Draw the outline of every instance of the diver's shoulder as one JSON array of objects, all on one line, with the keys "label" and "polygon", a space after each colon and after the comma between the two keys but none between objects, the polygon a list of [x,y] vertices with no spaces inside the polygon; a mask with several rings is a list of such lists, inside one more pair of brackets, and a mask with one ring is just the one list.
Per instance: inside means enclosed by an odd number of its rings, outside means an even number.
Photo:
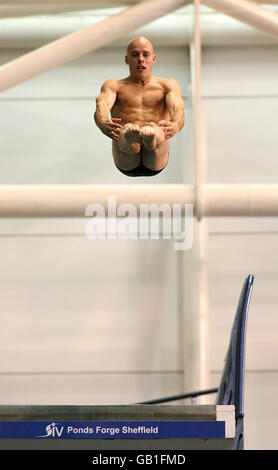
[{"label": "diver's shoulder", "polygon": [[119,80],[111,79],[106,79],[102,85],[102,90],[104,91],[108,90],[117,91],[119,87]]},{"label": "diver's shoulder", "polygon": [[174,88],[178,88],[179,86],[179,84],[176,79],[172,78],[158,77],[153,77],[165,90],[166,91],[172,90]]}]

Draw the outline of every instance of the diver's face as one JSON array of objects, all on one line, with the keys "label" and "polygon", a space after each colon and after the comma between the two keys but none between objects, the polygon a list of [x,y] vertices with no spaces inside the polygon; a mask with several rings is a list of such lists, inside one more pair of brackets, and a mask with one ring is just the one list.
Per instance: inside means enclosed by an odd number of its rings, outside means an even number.
[{"label": "diver's face", "polygon": [[129,66],[131,76],[138,79],[145,79],[152,75],[152,67],[156,60],[156,55],[154,55],[152,45],[145,42],[136,41],[133,43],[131,43],[128,49],[127,54],[125,57],[125,61]]}]

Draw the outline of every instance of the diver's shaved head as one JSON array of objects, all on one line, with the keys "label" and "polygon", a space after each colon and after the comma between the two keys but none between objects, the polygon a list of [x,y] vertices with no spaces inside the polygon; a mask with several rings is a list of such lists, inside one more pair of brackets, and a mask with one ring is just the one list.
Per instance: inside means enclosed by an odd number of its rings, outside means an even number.
[{"label": "diver's shaved head", "polygon": [[133,81],[145,83],[151,79],[152,75],[152,68],[156,61],[156,56],[154,53],[153,46],[149,39],[143,36],[136,36],[128,43],[127,47],[127,51],[125,57],[125,63],[129,66],[130,76]]},{"label": "diver's shaved head", "polygon": [[150,40],[143,36],[137,36],[130,41],[127,46],[127,53],[128,53],[134,48],[140,46],[140,47],[145,46],[151,49],[152,55],[154,51],[152,43],[151,44]]}]

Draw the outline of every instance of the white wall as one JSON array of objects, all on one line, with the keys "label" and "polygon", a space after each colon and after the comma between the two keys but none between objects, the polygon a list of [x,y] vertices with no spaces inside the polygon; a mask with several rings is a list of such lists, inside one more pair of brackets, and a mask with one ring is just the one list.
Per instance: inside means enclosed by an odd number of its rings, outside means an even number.
[{"label": "white wall", "polygon": [[[278,229],[278,218],[210,218],[208,222],[209,232],[209,260],[208,264],[210,296],[212,368],[211,375],[213,385],[217,385],[223,365],[223,359],[228,343],[227,335],[231,328],[243,279],[249,274],[254,274],[255,278],[254,288],[250,306],[247,334],[246,382],[246,415],[245,434],[246,448],[257,449],[278,449],[276,426],[278,408],[275,397],[278,384],[278,326],[277,313],[278,297],[277,293],[278,271],[277,267]],[[277,183],[278,165],[277,157],[278,137],[275,117],[278,111],[277,48],[271,47],[246,47],[244,48],[208,48],[203,51],[203,80],[202,85],[204,110],[207,127],[208,150],[207,183]]]},{"label": "white wall", "polygon": [[[177,256],[171,241],[155,240],[130,241],[114,240],[88,240],[84,235],[86,219],[37,220],[1,219],[0,224],[0,247],[2,263],[0,290],[1,325],[0,342],[0,403],[93,404],[130,403],[182,392],[181,348]],[[127,178],[114,167],[111,151],[111,143],[94,124],[95,99],[104,80],[128,76],[128,69],[124,62],[124,50],[115,48],[101,50],[29,81],[1,95],[1,183],[38,184],[74,183],[105,184],[140,184],[143,180]],[[186,49],[157,49],[158,61],[153,73],[159,76],[173,76],[182,84],[184,97],[187,91],[188,75],[188,57]],[[172,140],[170,160],[166,171],[151,179],[142,178],[145,183],[172,183],[181,180],[181,155],[183,150],[186,157],[188,143],[185,130]],[[9,51],[0,55],[3,63],[19,55],[20,51]],[[193,175],[187,174],[188,182]]]},{"label": "white wall", "polygon": [[[0,402],[14,404],[83,404],[130,403],[183,392],[183,367],[181,327],[181,299],[182,287],[179,275],[180,253],[175,251],[171,241],[156,240],[136,241],[89,241],[84,236],[84,220],[0,220],[0,245],[1,263],[0,302],[1,318],[0,341]],[[121,78],[127,74],[121,49],[104,49],[27,82],[1,95],[0,120],[1,184],[87,183],[92,184],[193,183],[193,164],[191,157],[190,123],[171,143],[171,158],[166,170],[152,179],[130,179],[115,170],[111,154],[110,143],[92,123],[94,100],[103,81],[108,78]],[[244,278],[250,273],[255,274],[255,284],[250,309],[248,327],[246,388],[246,447],[255,449],[278,448],[275,423],[278,416],[275,394],[278,385],[277,364],[277,281],[276,252],[278,224],[276,219],[222,219],[209,219],[208,263],[211,325],[211,386],[218,385],[238,298]],[[208,143],[207,183],[238,183],[277,182],[277,151],[276,114],[278,110],[277,49],[270,47],[244,48],[208,48],[203,50],[203,101]],[[189,80],[188,54],[186,49],[159,48],[155,75],[175,78],[180,82],[186,106]],[[17,51],[1,52],[1,63],[22,53]]]}]

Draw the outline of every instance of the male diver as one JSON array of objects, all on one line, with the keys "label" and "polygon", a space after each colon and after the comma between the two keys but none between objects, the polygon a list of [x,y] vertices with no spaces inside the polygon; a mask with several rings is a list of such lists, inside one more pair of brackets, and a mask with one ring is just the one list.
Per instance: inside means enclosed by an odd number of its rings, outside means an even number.
[{"label": "male diver", "polygon": [[140,36],[130,41],[128,45],[125,60],[129,67],[130,75],[126,78],[118,80],[109,79],[103,83],[100,93],[96,101],[96,110],[94,116],[96,124],[105,135],[112,139],[112,150],[115,166],[124,174],[128,176],[152,176],[161,172],[168,163],[169,147],[169,139],[181,130],[184,124],[184,105],[181,95],[181,88],[175,79],[160,78],[152,76],[152,68],[156,61],[152,44],[147,38]]}]

